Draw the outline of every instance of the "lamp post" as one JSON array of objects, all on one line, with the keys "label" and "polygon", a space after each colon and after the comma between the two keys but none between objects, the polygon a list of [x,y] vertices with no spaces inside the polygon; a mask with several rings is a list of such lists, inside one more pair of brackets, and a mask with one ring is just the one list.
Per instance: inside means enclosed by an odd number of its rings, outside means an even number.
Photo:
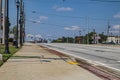
[{"label": "lamp post", "polygon": [[8,40],[9,34],[9,0],[5,0],[5,9],[4,7],[5,11],[4,13],[5,15],[5,23],[4,21],[5,25],[5,53],[7,54],[11,53],[9,51],[9,44]]},{"label": "lamp post", "polygon": [[81,32],[81,30],[79,30],[79,44],[80,44]]},{"label": "lamp post", "polygon": [[2,41],[2,33],[1,35],[2,29],[2,0],[0,0],[0,44]]},{"label": "lamp post", "polygon": [[25,41],[25,16],[24,5],[24,1],[23,4],[23,35],[22,33],[23,37],[23,44]]},{"label": "lamp post", "polygon": [[23,40],[23,34],[22,36],[23,32],[23,0],[20,0],[20,21],[19,19],[20,27],[20,47],[22,47],[22,42],[23,44],[22,38]]},{"label": "lamp post", "polygon": [[[2,26],[2,0],[0,0],[0,31],[2,31],[2,28],[1,30]],[[1,45],[2,37],[1,36],[2,36],[0,32],[0,52],[1,54]]]},{"label": "lamp post", "polygon": [[19,0],[16,0],[17,13],[17,20],[16,33],[16,48],[18,48],[18,28],[19,20],[18,22],[19,14],[19,7],[20,3]]}]

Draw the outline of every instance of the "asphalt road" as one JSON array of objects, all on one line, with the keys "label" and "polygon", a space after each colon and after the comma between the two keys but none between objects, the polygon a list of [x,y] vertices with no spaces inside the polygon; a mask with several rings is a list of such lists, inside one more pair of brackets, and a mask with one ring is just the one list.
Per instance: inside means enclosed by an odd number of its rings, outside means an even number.
[{"label": "asphalt road", "polygon": [[120,47],[114,47],[104,46],[90,45],[74,44],[70,44],[54,43],[49,43],[45,44],[39,44],[45,46],[52,49],[62,52],[62,53],[70,55],[75,57],[84,59],[88,61],[97,65],[101,65],[104,66],[120,71]]}]

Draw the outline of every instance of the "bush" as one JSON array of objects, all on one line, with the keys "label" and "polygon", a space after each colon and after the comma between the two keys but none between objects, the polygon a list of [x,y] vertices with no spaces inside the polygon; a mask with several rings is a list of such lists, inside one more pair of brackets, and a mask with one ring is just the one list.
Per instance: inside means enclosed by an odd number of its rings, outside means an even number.
[{"label": "bush", "polygon": [[9,38],[8,40],[9,42],[13,42],[13,38]]}]

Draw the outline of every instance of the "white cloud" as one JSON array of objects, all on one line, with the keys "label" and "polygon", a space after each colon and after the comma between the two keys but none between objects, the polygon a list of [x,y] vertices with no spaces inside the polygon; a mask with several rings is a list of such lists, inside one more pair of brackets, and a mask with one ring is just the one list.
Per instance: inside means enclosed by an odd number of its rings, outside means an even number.
[{"label": "white cloud", "polygon": [[40,23],[42,21],[39,20],[35,20],[31,19],[29,20],[33,23]]},{"label": "white cloud", "polygon": [[39,34],[35,35],[36,38],[41,38],[43,37]]},{"label": "white cloud", "polygon": [[45,36],[50,37],[53,35],[48,34]]},{"label": "white cloud", "polygon": [[69,7],[60,7],[55,10],[57,11],[72,11],[73,9]]},{"label": "white cloud", "polygon": [[116,18],[120,18],[120,12],[118,13],[112,17]]},{"label": "white cloud", "polygon": [[117,30],[113,30],[111,31],[110,32],[110,33],[115,34],[119,33],[119,31]]},{"label": "white cloud", "polygon": [[70,7],[62,7],[54,6],[53,9],[55,9],[57,11],[72,11],[74,9]]},{"label": "white cloud", "polygon": [[115,25],[114,24],[113,29],[118,30],[120,30],[120,25]]},{"label": "white cloud", "polygon": [[117,34],[119,33],[120,29],[120,25],[113,25],[112,27],[112,31],[111,29],[110,33]]},{"label": "white cloud", "polygon": [[33,37],[35,36],[31,34],[27,34],[26,37]]},{"label": "white cloud", "polygon": [[66,30],[75,31],[80,30],[80,27],[78,26],[73,26],[69,27],[65,27],[64,29]]},{"label": "white cloud", "polygon": [[39,17],[40,21],[45,20],[49,19],[48,18],[47,16],[41,16]]},{"label": "white cloud", "polygon": [[30,19],[30,21],[34,23],[38,23],[38,24],[45,20],[49,19],[48,18],[47,16],[40,16],[38,20]]}]

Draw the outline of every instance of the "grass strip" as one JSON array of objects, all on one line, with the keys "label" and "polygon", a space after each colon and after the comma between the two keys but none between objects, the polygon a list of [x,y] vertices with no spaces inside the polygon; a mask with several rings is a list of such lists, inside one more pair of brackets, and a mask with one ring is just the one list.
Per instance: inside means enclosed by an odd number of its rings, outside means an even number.
[{"label": "grass strip", "polygon": [[10,54],[6,54],[4,53],[5,49],[5,46],[3,44],[2,46],[0,45],[1,46],[0,53],[0,55],[1,53],[3,57],[3,61],[0,61],[0,66],[2,66],[12,55],[13,57],[13,54],[17,52],[20,48],[15,48],[15,47],[11,45],[9,46]]}]

